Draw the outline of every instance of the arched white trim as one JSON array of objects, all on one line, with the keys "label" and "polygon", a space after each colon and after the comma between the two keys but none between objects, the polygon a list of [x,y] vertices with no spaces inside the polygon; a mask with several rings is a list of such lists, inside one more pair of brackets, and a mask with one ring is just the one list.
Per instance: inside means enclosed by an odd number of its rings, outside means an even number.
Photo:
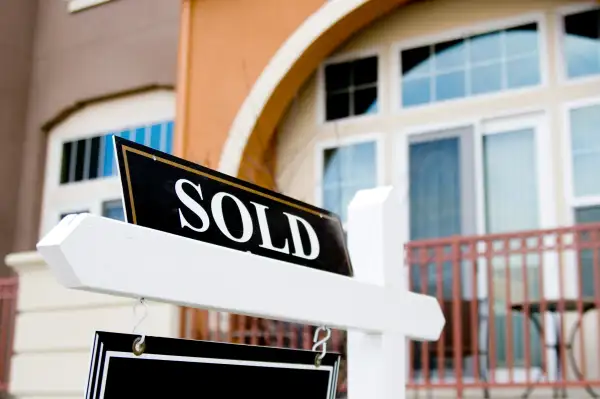
[{"label": "arched white trim", "polygon": [[233,176],[237,175],[244,150],[259,116],[273,93],[281,82],[306,50],[321,36],[329,29],[357,9],[372,0],[333,0],[327,2],[316,12],[307,19],[303,23],[286,41],[272,58],[255,83],[238,112],[229,131],[220,159],[219,166],[219,171]]}]

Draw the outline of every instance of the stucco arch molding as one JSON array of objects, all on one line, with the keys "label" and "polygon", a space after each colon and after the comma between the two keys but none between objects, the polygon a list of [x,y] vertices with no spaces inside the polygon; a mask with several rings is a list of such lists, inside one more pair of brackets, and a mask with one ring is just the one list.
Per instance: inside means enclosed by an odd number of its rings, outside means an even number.
[{"label": "stucco arch molding", "polygon": [[219,170],[233,176],[238,175],[246,155],[264,152],[267,148],[262,148],[269,140],[288,105],[303,83],[318,66],[320,62],[352,35],[392,9],[407,2],[407,0],[329,0],[297,29],[279,49],[258,78],[237,114],[228,133],[220,159]]}]

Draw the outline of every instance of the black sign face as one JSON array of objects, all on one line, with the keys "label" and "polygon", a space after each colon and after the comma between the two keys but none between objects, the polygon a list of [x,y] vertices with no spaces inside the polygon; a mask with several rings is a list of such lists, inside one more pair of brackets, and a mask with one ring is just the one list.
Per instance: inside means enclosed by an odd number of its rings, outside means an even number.
[{"label": "black sign face", "polygon": [[332,213],[249,183],[119,137],[115,137],[115,146],[123,189],[126,220],[130,223],[241,251],[342,275],[352,276],[352,269],[345,243],[344,233],[339,217]]},{"label": "black sign face", "polygon": [[316,352],[244,345],[145,336],[145,351],[139,356],[133,353],[133,342],[139,335],[97,332],[95,336],[86,395],[86,399],[176,398],[189,398],[193,397],[237,399],[243,398],[280,399],[335,399],[340,355],[327,353],[318,368],[314,365]]}]

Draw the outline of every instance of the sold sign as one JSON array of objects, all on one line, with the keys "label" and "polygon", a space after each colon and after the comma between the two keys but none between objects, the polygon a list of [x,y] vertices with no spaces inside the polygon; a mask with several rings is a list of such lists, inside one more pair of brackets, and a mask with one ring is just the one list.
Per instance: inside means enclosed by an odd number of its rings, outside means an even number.
[{"label": "sold sign", "polygon": [[338,274],[352,276],[352,270],[345,244],[344,233],[338,216],[327,211],[179,158],[115,136],[115,146],[122,185],[126,220],[130,223],[229,248]]}]

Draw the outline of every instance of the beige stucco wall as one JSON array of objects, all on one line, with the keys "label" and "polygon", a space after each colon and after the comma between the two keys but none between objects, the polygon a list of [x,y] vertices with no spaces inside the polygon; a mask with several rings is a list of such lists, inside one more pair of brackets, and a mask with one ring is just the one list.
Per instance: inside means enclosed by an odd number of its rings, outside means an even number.
[{"label": "beige stucco wall", "polygon": [[[313,202],[316,196],[315,180],[320,176],[315,167],[315,151],[319,142],[373,133],[383,133],[385,171],[383,178],[385,184],[398,184],[394,171],[396,137],[407,131],[434,124],[440,125],[480,120],[506,114],[535,110],[546,111],[549,118],[551,140],[554,145],[553,155],[554,169],[548,172],[555,177],[556,217],[558,224],[570,223],[563,184],[560,144],[563,120],[562,105],[567,102],[600,95],[600,79],[565,84],[559,81],[558,12],[562,7],[573,5],[573,1],[547,0],[522,1],[510,0],[499,2],[468,0],[437,0],[417,3],[398,9],[358,34],[342,48],[332,55],[331,59],[350,57],[376,53],[379,57],[379,111],[378,115],[341,120],[336,123],[323,123],[320,69],[303,87],[279,127],[277,142],[277,182],[280,190],[302,200]],[[400,110],[398,105],[399,87],[398,45],[430,37],[433,41],[445,38],[444,33],[480,26],[499,24],[527,14],[540,14],[544,16],[542,59],[547,61],[541,70],[544,81],[541,86],[531,89],[456,100],[408,110]]]},{"label": "beige stucco wall", "polygon": [[[42,259],[36,252],[9,255],[6,263],[19,274],[19,284],[16,325],[14,343],[14,354],[11,365],[10,392],[15,398],[84,398],[89,367],[90,351],[93,342],[94,332],[99,330],[131,333],[137,319],[133,315],[134,300],[112,296],[69,290],[59,285]],[[179,333],[179,312],[176,306],[164,304],[149,303],[146,317],[137,331],[150,335],[177,337]],[[136,309],[138,315],[144,314],[141,306]]]}]

